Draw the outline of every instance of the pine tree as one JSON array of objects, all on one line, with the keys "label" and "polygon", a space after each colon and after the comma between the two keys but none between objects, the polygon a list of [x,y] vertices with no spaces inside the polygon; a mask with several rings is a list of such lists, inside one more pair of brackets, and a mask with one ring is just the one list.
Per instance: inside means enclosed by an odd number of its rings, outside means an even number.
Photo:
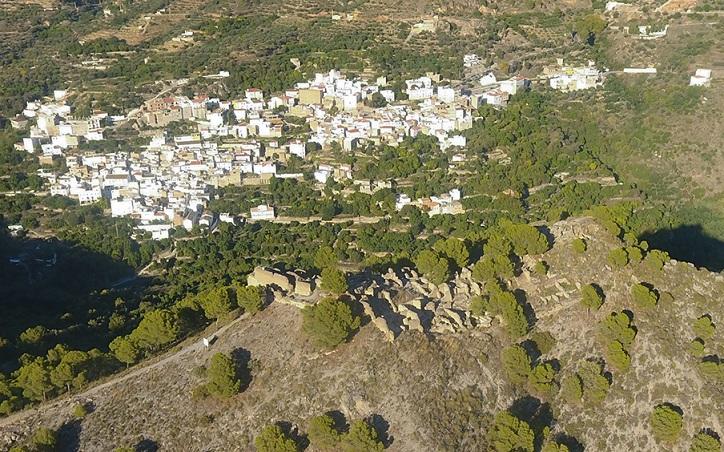
[{"label": "pine tree", "polygon": [[275,425],[269,425],[263,429],[255,439],[255,445],[257,452],[298,452],[299,448],[296,442],[285,434],[279,426]]},{"label": "pine tree", "polygon": [[216,353],[211,359],[207,372],[208,383],[207,388],[210,394],[223,398],[228,398],[239,393],[241,386],[241,381],[238,377],[236,367],[234,361],[228,356],[222,353]]},{"label": "pine tree", "polygon": [[496,452],[509,452],[513,451],[522,452],[533,452],[535,435],[532,429],[526,422],[519,419],[506,411],[500,413],[496,416],[492,425],[489,431],[489,440]]},{"label": "pine tree", "polygon": [[668,404],[662,404],[655,407],[650,417],[650,423],[654,436],[657,441],[672,444],[677,441],[683,426],[683,418],[678,409],[672,405]]},{"label": "pine tree", "polygon": [[384,446],[378,437],[377,431],[364,420],[358,420],[351,423],[349,430],[341,439],[340,448],[341,452],[381,452],[384,448]]},{"label": "pine tree", "polygon": [[531,372],[531,358],[523,347],[517,344],[515,344],[502,350],[500,357],[503,369],[510,383],[516,385],[521,385],[525,384]]},{"label": "pine tree", "polygon": [[302,327],[303,331],[307,334],[319,345],[326,348],[333,348],[340,344],[348,339],[352,332],[359,328],[361,320],[359,316],[355,315],[347,303],[337,299],[330,297],[324,299],[313,306],[306,307],[302,312],[303,318]]},{"label": "pine tree", "polygon": [[331,416],[327,415],[323,415],[312,418],[310,421],[308,429],[308,437],[312,446],[317,450],[324,452],[328,451],[330,452],[338,450],[341,437],[339,433],[335,428],[335,423]]},{"label": "pine tree", "polygon": [[140,356],[140,352],[134,343],[126,336],[118,336],[109,344],[109,348],[113,353],[116,359],[128,366],[137,362]]}]

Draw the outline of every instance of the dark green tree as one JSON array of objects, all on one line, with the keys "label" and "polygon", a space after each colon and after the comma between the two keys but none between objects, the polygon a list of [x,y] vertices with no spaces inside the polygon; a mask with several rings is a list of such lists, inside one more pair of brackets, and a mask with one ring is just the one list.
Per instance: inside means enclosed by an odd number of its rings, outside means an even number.
[{"label": "dark green tree", "polygon": [[522,346],[516,344],[503,349],[500,354],[501,364],[509,382],[515,385],[522,385],[526,383],[531,372],[531,358]]},{"label": "dark green tree", "polygon": [[705,341],[711,339],[714,335],[716,328],[709,315],[703,315],[696,319],[692,324],[692,328],[694,332],[697,336]]},{"label": "dark green tree", "polygon": [[464,241],[451,237],[450,238],[436,242],[433,248],[440,255],[454,262],[458,268],[462,268],[468,265],[469,261],[469,251]]},{"label": "dark green tree", "polygon": [[335,423],[331,416],[325,414],[320,416],[315,417],[310,420],[308,430],[308,437],[312,446],[317,450],[324,452],[326,451],[331,452],[335,451],[339,449],[341,436],[335,427]]},{"label": "dark green tree", "polygon": [[263,307],[264,300],[263,299],[263,288],[258,286],[235,286],[236,301],[238,306],[243,309],[244,313],[248,313],[253,315],[259,312]]},{"label": "dark green tree", "polygon": [[689,452],[721,452],[721,444],[720,440],[713,435],[706,431],[701,431],[694,436],[690,447]]},{"label": "dark green tree", "polygon": [[199,294],[199,303],[204,311],[206,318],[217,320],[228,315],[236,308],[236,298],[234,293],[230,287],[219,287]]},{"label": "dark green tree", "polygon": [[132,341],[126,336],[118,336],[109,344],[109,348],[113,353],[116,359],[121,362],[126,364],[127,367],[137,362],[141,355],[140,351]]},{"label": "dark green tree", "polygon": [[424,250],[420,252],[415,260],[415,264],[419,271],[434,284],[440,284],[448,280],[450,276],[450,265],[448,259],[439,255],[435,252],[430,250]]},{"label": "dark green tree", "polygon": [[601,306],[603,304],[604,298],[602,291],[600,288],[592,284],[588,284],[581,287],[581,303],[589,310],[598,310]]},{"label": "dark green tree", "polygon": [[302,328],[305,333],[308,334],[317,345],[327,348],[333,348],[347,340],[354,331],[359,328],[361,322],[360,317],[355,314],[347,303],[343,301],[332,297],[329,297],[322,300],[315,305],[304,308],[302,312],[303,316]]},{"label": "dark green tree", "polygon": [[207,376],[208,382],[206,386],[209,393],[221,398],[229,398],[239,393],[241,386],[241,381],[237,374],[237,368],[232,358],[222,353],[217,353],[212,356],[207,372]]},{"label": "dark green tree", "polygon": [[339,295],[347,291],[348,287],[345,273],[338,269],[329,267],[323,269],[321,273],[321,286],[323,290]]},{"label": "dark green tree", "polygon": [[628,348],[632,343],[637,333],[629,316],[624,312],[613,312],[601,322],[599,328],[600,333],[605,342],[618,341],[624,348]]},{"label": "dark green tree", "polygon": [[683,417],[677,408],[669,404],[662,404],[655,407],[650,416],[650,423],[653,434],[656,440],[663,443],[672,444],[677,441],[683,427]]},{"label": "dark green tree", "polygon": [[631,294],[634,301],[638,306],[644,309],[649,309],[657,306],[658,300],[658,294],[647,286],[643,284],[635,284],[631,290]]},{"label": "dark green tree", "polygon": [[298,444],[293,439],[286,435],[278,425],[269,425],[264,428],[255,439],[255,445],[257,452],[298,452],[299,448]]},{"label": "dark green tree", "polygon": [[534,445],[535,435],[529,424],[506,411],[497,414],[489,431],[489,440],[494,450],[498,452],[509,452],[513,451],[524,452],[534,452]]},{"label": "dark green tree", "polygon": [[377,431],[364,420],[357,420],[351,423],[351,424],[348,432],[342,436],[339,449],[343,452],[381,452],[384,448],[383,443],[379,440]]},{"label": "dark green tree", "polygon": [[180,327],[177,314],[169,310],[161,309],[146,313],[136,329],[130,334],[130,340],[142,348],[147,349],[155,350],[176,340],[180,332]]}]

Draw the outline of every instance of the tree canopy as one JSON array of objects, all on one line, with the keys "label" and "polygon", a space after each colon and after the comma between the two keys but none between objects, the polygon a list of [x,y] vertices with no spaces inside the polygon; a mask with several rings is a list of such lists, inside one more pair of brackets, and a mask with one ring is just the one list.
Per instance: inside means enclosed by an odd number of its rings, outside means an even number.
[{"label": "tree canopy", "polygon": [[333,297],[329,297],[322,300],[315,305],[306,307],[302,310],[303,318],[302,327],[303,331],[311,337],[314,342],[320,346],[327,348],[333,348],[347,340],[353,332],[359,328],[361,320],[359,316],[355,314],[347,303],[339,299]]}]

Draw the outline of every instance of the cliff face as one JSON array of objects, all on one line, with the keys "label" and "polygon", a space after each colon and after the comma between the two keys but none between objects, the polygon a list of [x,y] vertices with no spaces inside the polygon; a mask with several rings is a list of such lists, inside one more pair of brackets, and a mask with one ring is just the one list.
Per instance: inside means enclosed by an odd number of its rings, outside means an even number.
[{"label": "cliff face", "polygon": [[[329,354],[317,351],[301,333],[301,314],[294,307],[276,302],[253,318],[238,320],[221,333],[209,351],[195,344],[171,353],[156,364],[40,409],[0,420],[1,440],[5,445],[40,426],[60,427],[64,450],[100,451],[144,442],[157,444],[161,450],[250,450],[253,439],[264,425],[282,420],[304,432],[310,417],[332,410],[340,411],[349,420],[367,416],[384,433],[390,450],[486,450],[485,434],[494,413],[512,407],[523,415],[545,420],[555,433],[569,434],[589,450],[658,450],[649,429],[649,413],[660,403],[669,402],[681,408],[685,416],[679,451],[687,449],[692,436],[704,427],[724,433],[722,383],[698,371],[699,360],[687,352],[695,333],[690,324],[701,315],[709,314],[717,324],[724,318],[720,297],[724,292],[724,277],[671,260],[659,271],[642,262],[615,269],[607,261],[608,252],[622,244],[590,219],[573,219],[549,227],[554,244],[550,251],[525,263],[523,272],[509,284],[535,313],[534,331],[550,331],[556,344],[536,361],[553,361],[559,369],[557,380],[572,374],[585,360],[605,361],[605,348],[598,336],[600,322],[612,312],[627,311],[638,332],[629,350],[632,366],[624,373],[605,365],[605,372],[612,386],[601,405],[565,402],[560,395],[541,397],[510,385],[500,365],[500,350],[511,343],[495,321],[450,332],[435,333],[405,330],[392,343],[371,323],[366,324],[350,341]],[[246,390],[229,401],[193,400],[192,389],[204,381],[198,369],[218,350],[250,362],[253,378]],[[630,287],[642,281],[654,287],[660,298],[657,307],[642,310],[632,299]],[[590,313],[580,303],[580,287],[593,282],[601,287],[606,297],[600,310]],[[73,421],[70,409],[77,400],[91,401],[96,409],[81,421]],[[724,355],[721,326],[706,344],[706,355]],[[542,259],[551,267],[547,275],[541,276],[525,270],[525,266]],[[571,244],[575,238],[584,238],[589,248],[583,253],[575,252]]]}]

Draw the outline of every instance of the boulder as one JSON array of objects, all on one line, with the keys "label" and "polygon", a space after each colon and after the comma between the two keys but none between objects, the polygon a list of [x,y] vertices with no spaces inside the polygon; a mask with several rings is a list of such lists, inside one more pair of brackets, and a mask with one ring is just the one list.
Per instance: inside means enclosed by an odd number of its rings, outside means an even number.
[{"label": "boulder", "polygon": [[407,303],[407,305],[414,308],[419,311],[423,309],[423,304],[424,306],[425,300],[422,298],[416,298]]},{"label": "boulder", "polygon": [[434,319],[430,331],[439,334],[448,334],[457,332],[449,319],[443,316],[438,316],[436,315]]},{"label": "boulder", "polygon": [[445,316],[451,319],[456,326],[460,328],[465,328],[465,322],[461,314],[451,309],[445,308],[442,310]]},{"label": "boulder", "polygon": [[395,340],[395,335],[389,327],[385,318],[383,317],[375,317],[372,321],[377,328],[383,333],[387,340],[391,342]]},{"label": "boulder", "polygon": [[469,267],[465,267],[461,269],[459,278],[462,280],[467,281],[471,281],[472,279],[472,272]]},{"label": "boulder", "polygon": [[393,301],[392,300],[392,295],[390,291],[386,290],[381,290],[379,293],[379,297],[389,302]]},{"label": "boulder", "polygon": [[410,330],[418,331],[424,333],[424,329],[419,318],[415,317],[414,318],[410,317],[411,318],[405,318],[403,322],[408,328]]},{"label": "boulder", "polygon": [[376,316],[372,307],[369,302],[365,299],[361,299],[360,303],[362,306],[364,313],[371,318],[374,319]]},{"label": "boulder", "polygon": [[479,316],[475,316],[475,322],[476,326],[486,328],[491,327],[492,323],[493,318],[486,314],[485,315]]}]

